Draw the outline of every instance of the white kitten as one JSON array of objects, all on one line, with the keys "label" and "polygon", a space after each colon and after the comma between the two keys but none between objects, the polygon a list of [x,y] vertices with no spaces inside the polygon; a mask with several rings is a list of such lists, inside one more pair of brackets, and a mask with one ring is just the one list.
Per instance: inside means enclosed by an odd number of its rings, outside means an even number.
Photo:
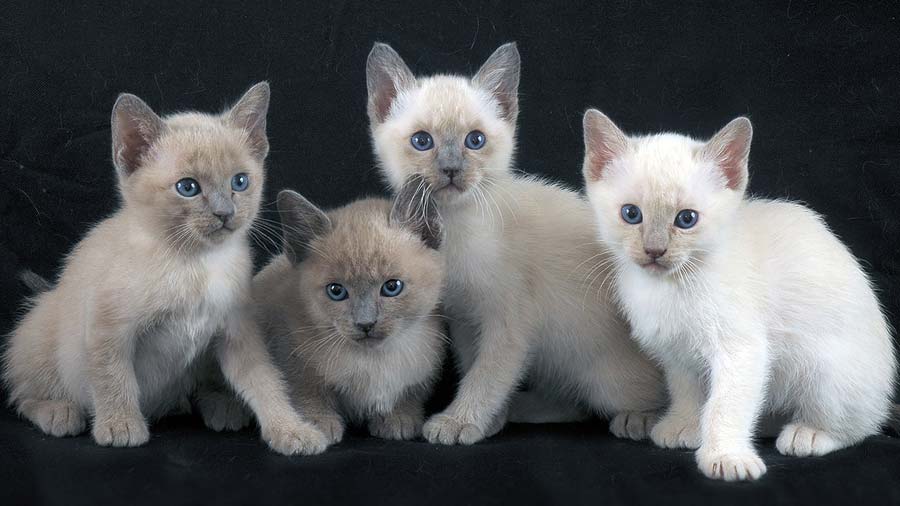
[{"label": "white kitten", "polygon": [[519,395],[511,407],[511,420],[535,422],[581,418],[581,405],[605,416],[615,416],[610,429],[620,437],[644,438],[655,411],[664,404],[664,387],[658,370],[640,353],[609,298],[606,281],[610,260],[606,251],[596,245],[591,207],[578,194],[533,178],[514,176],[511,169],[518,107],[519,55],[514,44],[504,45],[495,52],[472,79],[455,76],[416,77],[388,45],[376,44],[369,56],[367,67],[370,119],[375,152],[388,182],[397,190],[411,174],[421,174],[427,180],[444,223],[447,285],[444,302],[458,363],[464,375],[453,404],[425,424],[424,435],[430,442],[471,444],[491,435],[505,424],[507,404],[520,382],[527,378],[536,392]]},{"label": "white kitten", "polygon": [[[326,448],[325,436],[311,424],[303,422],[291,407],[283,380],[270,360],[252,315],[250,295],[252,265],[246,233],[258,213],[264,176],[264,161],[269,149],[265,129],[270,87],[262,82],[250,89],[234,107],[220,115],[186,113],[160,118],[139,98],[123,93],[116,102],[112,116],[113,159],[116,166],[123,205],[114,215],[96,225],[68,256],[57,284],[36,296],[32,307],[15,329],[3,357],[3,376],[17,411],[49,435],[62,436],[78,434],[86,428],[86,416],[93,416],[92,436],[99,445],[136,447],[149,441],[148,419],[158,418],[186,401],[194,384],[196,363],[206,350],[212,350],[226,377],[257,416],[264,440],[281,453],[319,453]],[[200,403],[207,423],[214,403]]]},{"label": "white kitten", "polygon": [[752,442],[756,420],[763,411],[790,416],[775,444],[782,454],[801,456],[820,455],[849,446],[878,431],[887,418],[895,376],[895,359],[890,332],[870,282],[851,253],[828,229],[819,215],[802,206],[788,202],[745,199],[752,128],[746,117],[732,121],[705,144],[674,133],[628,138],[602,113],[589,109],[584,118],[586,156],[583,169],[589,197],[597,214],[600,240],[615,252],[617,295],[642,348],[663,364],[672,400],[667,413],[652,430],[651,437],[658,446],[696,448],[700,470],[709,477],[730,480],[757,479],[766,469]]}]

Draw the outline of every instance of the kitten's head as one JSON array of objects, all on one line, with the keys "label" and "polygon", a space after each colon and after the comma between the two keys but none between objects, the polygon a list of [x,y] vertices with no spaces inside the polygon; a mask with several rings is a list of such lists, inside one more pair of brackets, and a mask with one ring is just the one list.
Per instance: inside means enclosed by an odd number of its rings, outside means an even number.
[{"label": "kitten's head", "polygon": [[125,207],[140,215],[143,222],[172,245],[188,248],[217,243],[246,230],[253,221],[259,209],[264,177],[264,161],[269,147],[266,135],[266,118],[270,93],[268,84],[263,82],[251,87],[233,107],[219,115],[188,112],[160,118],[147,104],[134,95],[122,94],[115,103],[112,114],[112,154]]},{"label": "kitten's head", "polygon": [[285,189],[278,195],[278,207],[284,227],[285,251],[298,277],[296,288],[308,303],[309,315],[321,338],[325,335],[339,336],[343,346],[374,346],[391,339],[392,335],[422,321],[436,309],[443,281],[443,265],[438,249],[442,229],[433,202],[424,196],[425,182],[417,179],[402,187],[393,203],[382,199],[364,199],[326,214],[299,194]]},{"label": "kitten's head", "polygon": [[748,158],[752,135],[751,122],[745,118],[736,118],[705,143],[677,134],[662,134],[629,138],[606,116],[595,110],[588,110],[584,118],[584,136],[586,151],[583,169],[588,196],[596,212],[600,237],[622,262],[632,262],[651,274],[664,275],[690,270],[702,264],[704,257],[716,247],[717,241],[743,197],[748,181]]},{"label": "kitten's head", "polygon": [[393,188],[399,188],[410,175],[421,174],[434,190],[434,198],[440,202],[456,202],[470,198],[473,188],[496,173],[509,171],[515,146],[515,127],[518,110],[517,92],[520,72],[520,58],[514,42],[506,44],[497,49],[473,78],[444,75],[416,78],[398,54],[389,45],[376,43],[367,59],[368,110],[374,149],[386,179]]}]

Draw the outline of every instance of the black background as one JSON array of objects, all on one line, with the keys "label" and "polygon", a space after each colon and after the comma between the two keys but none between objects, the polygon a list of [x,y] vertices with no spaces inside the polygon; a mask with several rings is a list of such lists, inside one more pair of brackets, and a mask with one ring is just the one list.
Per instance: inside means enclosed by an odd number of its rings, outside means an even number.
[{"label": "black background", "polygon": [[[738,115],[748,115],[754,123],[750,188],[754,194],[802,200],[821,213],[868,268],[895,327],[900,323],[900,198],[900,9],[895,2],[596,2],[524,3],[499,1],[395,4],[384,2],[149,2],[128,6],[113,2],[83,6],[68,2],[3,3],[0,10],[0,331],[9,332],[24,292],[15,275],[26,266],[50,277],[87,228],[116,209],[117,191],[110,156],[109,113],[117,92],[135,92],[160,113],[189,109],[220,110],[256,81],[269,80],[273,93],[269,119],[268,204],[279,188],[292,187],[326,208],[384,190],[371,153],[365,107],[364,60],[374,40],[392,43],[416,73],[473,72],[500,43],[517,40],[523,58],[518,168],[580,186],[581,116],[587,106],[599,107],[628,132],[676,131],[704,138]],[[87,436],[60,440],[45,437],[4,409],[0,415],[0,495],[47,502],[246,502],[257,501],[441,503],[649,502],[661,499],[690,503],[704,498],[753,502],[900,501],[900,441],[884,436],[822,459],[790,459],[776,455],[769,440],[761,442],[770,473],[758,484],[729,485],[703,480],[695,470],[691,454],[611,439],[603,422],[565,426],[511,427],[497,438],[468,448],[442,448],[419,442],[389,443],[357,435],[320,457],[287,459],[268,452],[252,431],[221,436],[204,430],[196,418],[182,417],[158,423],[148,447],[127,450],[96,448]]]}]

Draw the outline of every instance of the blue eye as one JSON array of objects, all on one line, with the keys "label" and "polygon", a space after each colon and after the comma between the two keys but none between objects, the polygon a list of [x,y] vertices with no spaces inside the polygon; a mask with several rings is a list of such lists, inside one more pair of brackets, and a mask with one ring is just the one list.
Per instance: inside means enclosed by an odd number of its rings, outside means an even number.
[{"label": "blue eye", "polygon": [[175,187],[177,192],[181,195],[188,198],[193,197],[199,194],[201,190],[199,183],[195,180],[191,178],[183,178],[176,183]]},{"label": "blue eye", "polygon": [[698,220],[699,216],[698,212],[690,209],[686,209],[680,211],[676,216],[675,221],[675,225],[680,228],[685,229],[689,229],[696,225]]},{"label": "blue eye", "polygon": [[486,136],[480,131],[475,130],[467,134],[464,142],[466,147],[472,150],[476,150],[480,149],[485,145],[486,141]]},{"label": "blue eye", "polygon": [[233,176],[231,180],[231,186],[234,191],[241,192],[247,189],[249,185],[249,178],[247,174],[243,173],[240,173]]},{"label": "blue eye", "polygon": [[394,297],[400,294],[404,287],[404,283],[400,280],[396,279],[392,279],[385,282],[382,286],[381,291],[381,295],[388,297]]},{"label": "blue eye", "polygon": [[621,208],[621,215],[623,219],[626,223],[633,224],[638,224],[642,222],[642,213],[639,207],[631,204],[627,204]]},{"label": "blue eye", "polygon": [[411,138],[411,143],[416,150],[421,151],[426,151],[432,149],[434,145],[432,137],[428,132],[423,131],[419,131],[414,134]]},{"label": "blue eye", "polygon": [[329,297],[330,298],[335,301],[340,301],[344,300],[348,298],[348,292],[344,286],[336,283],[332,283],[326,286],[326,292]]}]

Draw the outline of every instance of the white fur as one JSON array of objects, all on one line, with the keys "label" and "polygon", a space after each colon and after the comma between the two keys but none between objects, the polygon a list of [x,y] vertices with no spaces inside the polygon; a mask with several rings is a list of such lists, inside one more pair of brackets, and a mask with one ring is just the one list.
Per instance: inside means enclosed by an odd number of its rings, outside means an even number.
[{"label": "white fur", "polygon": [[[616,292],[641,347],[664,366],[673,404],[650,435],[659,446],[698,448],[697,462],[705,475],[726,480],[756,479],[766,471],[752,444],[756,420],[762,412],[786,414],[791,420],[775,443],[780,453],[799,456],[820,455],[854,444],[877,432],[887,417],[895,376],[895,359],[890,332],[870,282],[851,253],[828,229],[819,215],[796,203],[743,199],[747,156],[715,161],[707,154],[749,151],[750,123],[739,119],[717,135],[726,150],[710,149],[708,144],[671,134],[632,138],[615,149],[599,177],[590,155],[599,145],[622,134],[591,110],[585,120],[589,156],[585,162],[588,194],[596,212],[600,238],[616,255]],[[643,250],[647,242],[663,240],[668,251],[662,258],[666,271],[639,266],[649,259]],[[686,231],[673,226],[677,211],[690,208],[700,212],[697,225]],[[743,175],[734,190],[728,188],[719,163],[735,163]],[[644,221],[638,225],[627,224],[619,214],[625,203],[640,206]]]}]

